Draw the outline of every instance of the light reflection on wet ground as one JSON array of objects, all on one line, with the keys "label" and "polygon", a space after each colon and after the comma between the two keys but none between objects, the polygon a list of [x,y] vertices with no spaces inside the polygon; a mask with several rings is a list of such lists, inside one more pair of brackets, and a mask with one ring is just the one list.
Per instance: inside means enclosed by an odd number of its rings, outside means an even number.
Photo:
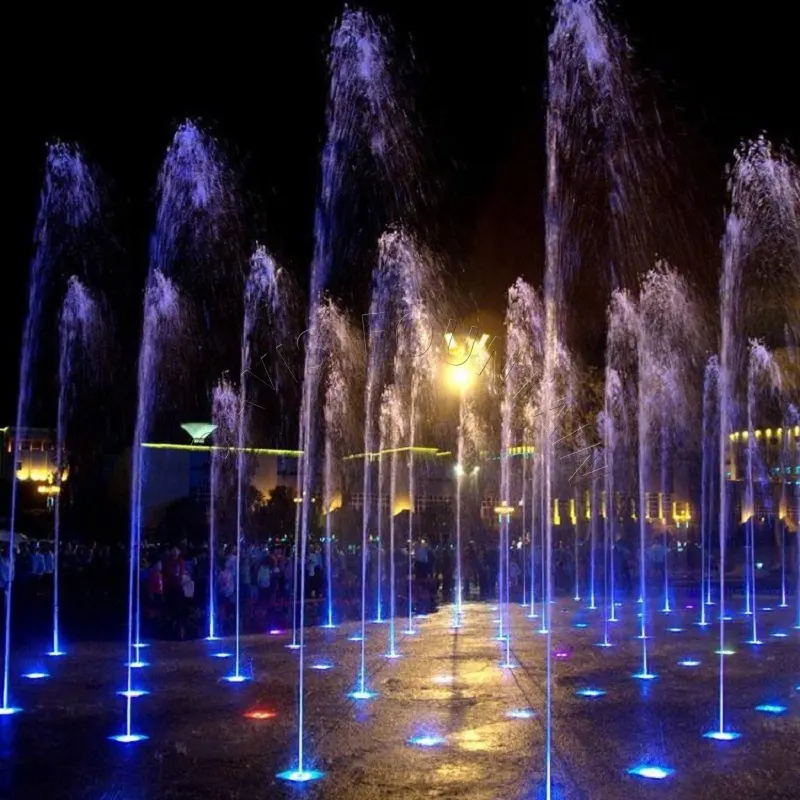
[{"label": "light reflection on wet ground", "polygon": [[[760,648],[746,648],[747,618],[727,624],[735,655],[726,658],[728,718],[744,735],[737,743],[721,744],[700,738],[715,718],[717,680],[716,629],[692,626],[692,610],[654,616],[650,666],[660,677],[646,686],[629,678],[638,668],[641,643],[636,641],[636,607],[624,605],[612,633],[616,648],[595,647],[602,636],[602,611],[576,613],[575,602],[559,603],[553,644],[571,653],[569,659],[554,660],[554,770],[564,798],[651,798],[655,788],[671,798],[734,798],[730,786],[747,788],[747,798],[794,798],[799,778],[792,758],[798,735],[800,635],[791,628],[793,609],[775,609],[769,616],[774,628],[789,631],[787,638],[770,637]],[[219,683],[227,664],[209,655],[207,642],[157,643],[147,651],[152,667],[139,671],[142,687],[152,693],[134,701],[134,729],[151,737],[138,745],[116,745],[105,738],[122,730],[125,699],[115,696],[124,679],[123,646],[83,645],[52,665],[47,680],[15,681],[12,697],[25,713],[0,720],[0,797],[40,797],[55,800],[169,800],[241,797],[296,798],[298,789],[275,780],[276,772],[292,767],[296,744],[296,653],[285,649],[286,634],[246,638],[243,649],[254,679],[243,685]],[[419,622],[419,635],[398,640],[404,659],[385,660],[387,626],[368,627],[369,688],[378,695],[369,701],[350,702],[360,649],[346,640],[357,626],[308,631],[306,663],[330,663],[335,669],[306,671],[307,766],[326,772],[321,780],[300,790],[305,797],[362,800],[374,798],[488,800],[536,797],[543,769],[545,637],[536,634],[540,621],[525,619],[525,608],[512,607],[512,654],[517,670],[500,669],[505,646],[498,642],[489,606],[467,605],[464,628],[453,633],[449,608]],[[634,765],[653,761],[676,771],[657,787],[626,773]],[[788,708],[781,716],[759,714],[756,705],[780,702]],[[607,694],[591,699],[577,693],[589,686]],[[690,670],[678,664],[689,656],[701,662]],[[511,714],[518,709],[533,710],[533,716]],[[668,633],[666,628],[682,626],[684,632]]]}]

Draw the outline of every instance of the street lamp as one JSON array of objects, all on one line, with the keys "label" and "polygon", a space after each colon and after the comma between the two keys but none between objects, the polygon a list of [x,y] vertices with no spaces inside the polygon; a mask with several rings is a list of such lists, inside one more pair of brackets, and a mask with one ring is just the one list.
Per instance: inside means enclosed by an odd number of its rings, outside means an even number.
[{"label": "street lamp", "polygon": [[445,363],[445,370],[446,379],[451,388],[461,392],[465,391],[472,383],[474,378],[474,371],[466,364],[454,365]]},{"label": "street lamp", "polygon": [[504,516],[507,520],[514,512],[514,506],[509,506],[506,502],[494,508],[494,511],[502,521]]}]

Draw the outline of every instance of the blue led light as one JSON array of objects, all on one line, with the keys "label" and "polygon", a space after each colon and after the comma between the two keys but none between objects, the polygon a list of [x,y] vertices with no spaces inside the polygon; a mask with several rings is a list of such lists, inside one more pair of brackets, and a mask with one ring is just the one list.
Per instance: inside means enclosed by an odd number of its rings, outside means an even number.
[{"label": "blue led light", "polygon": [[357,690],[347,694],[351,699],[360,700],[368,700],[374,698],[376,695],[376,693],[364,690]]},{"label": "blue led light", "polygon": [[764,703],[766,704],[761,704],[755,707],[755,710],[764,713],[775,715],[781,715],[787,711],[787,706],[778,704]]},{"label": "blue led light", "polygon": [[674,770],[656,765],[641,764],[634,767],[627,771],[629,775],[654,780],[662,780],[667,778],[674,774]]},{"label": "blue led light", "polygon": [[576,692],[577,696],[589,698],[598,698],[603,696],[606,694],[605,690],[598,689],[592,688],[584,688],[586,689],[581,689]]},{"label": "blue led light", "polygon": [[140,742],[148,739],[147,735],[137,734],[121,734],[109,737],[110,740],[125,744]]},{"label": "blue led light", "polygon": [[233,674],[225,677],[221,679],[230,683],[243,683],[251,679],[246,676],[239,674]]},{"label": "blue led light", "polygon": [[732,731],[724,731],[714,730],[703,734],[703,738],[711,739],[717,741],[733,741],[741,737],[740,733]]},{"label": "blue led light", "polygon": [[408,743],[414,746],[426,748],[436,747],[446,743],[446,738],[436,735],[425,734],[412,737],[408,740]]},{"label": "blue led light", "polygon": [[325,773],[315,770],[288,770],[283,772],[278,773],[276,777],[285,781],[299,783],[304,783],[322,778]]}]

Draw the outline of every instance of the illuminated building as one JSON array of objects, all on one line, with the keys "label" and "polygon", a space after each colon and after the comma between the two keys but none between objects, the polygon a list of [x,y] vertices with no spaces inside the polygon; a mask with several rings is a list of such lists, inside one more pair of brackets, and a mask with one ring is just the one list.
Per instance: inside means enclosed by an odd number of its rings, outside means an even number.
[{"label": "illuminated building", "polygon": [[[412,509],[409,488],[409,463],[413,456],[415,472],[414,511],[419,512],[436,509],[449,509],[455,505],[455,482],[453,478],[455,467],[453,453],[433,447],[401,447],[368,454],[360,453],[344,456],[345,464],[352,464],[353,469],[345,471],[345,484],[343,494],[347,504],[359,510],[364,505],[363,482],[363,462],[366,457],[373,465],[373,492],[369,499],[370,503],[375,504],[378,496],[384,509],[388,511],[390,506],[389,473],[392,457],[397,459],[394,506],[391,510],[394,515]],[[385,484],[379,493],[377,484],[377,467],[379,458],[383,459]]]},{"label": "illuminated building", "polygon": [[[217,447],[206,442],[216,427],[207,423],[187,423],[180,426],[192,437],[191,443],[160,443],[146,442],[142,444],[146,474],[154,476],[153,480],[146,481],[143,492],[144,526],[148,528],[156,527],[167,506],[181,499],[190,498],[207,506],[210,499],[210,474],[213,450],[219,450],[223,458],[235,462],[240,451],[234,447]],[[285,485],[293,490],[296,485],[298,451],[269,448],[246,447],[242,449],[248,460],[248,467],[252,472],[249,484],[267,499],[273,489]]]},{"label": "illuminated building", "polygon": [[6,427],[0,429],[0,478],[10,479],[16,470],[17,478],[22,481],[44,484],[56,482],[57,459],[55,434],[52,430],[44,428],[24,428]]},{"label": "illuminated building", "polygon": [[726,461],[726,476],[733,486],[735,518],[743,522],[751,515],[760,521],[770,517],[783,520],[791,530],[796,531],[800,522],[800,425],[784,428],[778,427],[753,430],[754,476],[754,489],[753,508],[744,508],[744,499],[748,449],[751,445],[750,434],[747,430],[732,433]]}]

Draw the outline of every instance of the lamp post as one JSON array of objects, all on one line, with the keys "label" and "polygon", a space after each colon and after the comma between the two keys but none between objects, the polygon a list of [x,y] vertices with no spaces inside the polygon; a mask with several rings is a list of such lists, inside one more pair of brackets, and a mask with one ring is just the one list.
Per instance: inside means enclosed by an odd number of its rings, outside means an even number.
[{"label": "lamp post", "polygon": [[450,387],[458,392],[459,402],[459,417],[457,451],[457,462],[455,467],[456,483],[456,577],[455,610],[453,626],[456,630],[461,627],[463,592],[463,583],[461,537],[461,490],[463,473],[465,410],[466,394],[474,379],[476,373],[468,366],[473,353],[475,342],[468,350],[466,341],[462,349],[458,347],[452,334],[447,334],[445,338],[447,346],[447,353],[462,359],[456,363],[446,360],[442,367],[444,377]]}]

